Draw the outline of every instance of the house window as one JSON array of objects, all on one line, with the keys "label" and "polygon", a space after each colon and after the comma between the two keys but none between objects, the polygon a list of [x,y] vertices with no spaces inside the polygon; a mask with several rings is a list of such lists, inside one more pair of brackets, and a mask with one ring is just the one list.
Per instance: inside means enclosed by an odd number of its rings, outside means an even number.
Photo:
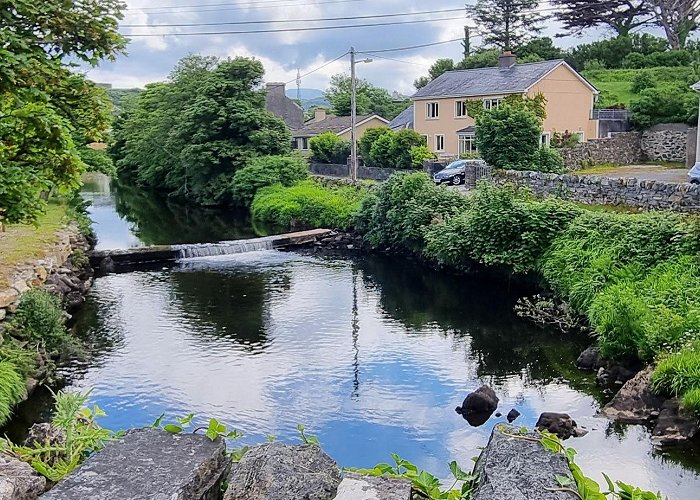
[{"label": "house window", "polygon": [[467,103],[466,101],[457,101],[456,100],[455,117],[459,118],[463,118],[468,116]]},{"label": "house window", "polygon": [[540,144],[541,145],[546,146],[550,146],[551,140],[551,134],[548,132],[546,132],[541,135]]},{"label": "house window", "polygon": [[438,102],[429,102],[426,106],[426,118],[429,119],[437,119],[439,114],[438,106]]},{"label": "house window", "polygon": [[293,139],[293,148],[295,149],[302,150],[306,150],[310,149],[308,144],[309,138],[305,137],[301,137]]},{"label": "house window", "polygon": [[438,152],[443,152],[445,148],[444,135],[435,135],[435,151]]},{"label": "house window", "polygon": [[498,108],[500,104],[501,100],[500,98],[497,98],[493,99],[484,99],[483,104],[485,109],[487,110],[498,109]]},{"label": "house window", "polygon": [[475,135],[473,134],[458,134],[459,155],[476,153],[477,151]]}]

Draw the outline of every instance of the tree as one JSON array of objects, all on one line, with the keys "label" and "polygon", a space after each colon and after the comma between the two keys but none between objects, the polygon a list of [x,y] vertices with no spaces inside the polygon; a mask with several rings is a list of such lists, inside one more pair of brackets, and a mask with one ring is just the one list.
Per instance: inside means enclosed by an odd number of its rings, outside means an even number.
[{"label": "tree", "polygon": [[328,131],[311,138],[309,141],[309,146],[311,150],[311,156],[312,160],[322,163],[335,164],[345,164],[350,154],[351,145],[349,141],[344,140],[334,133],[330,131]]},{"label": "tree", "polygon": [[542,30],[541,24],[545,17],[536,12],[540,0],[478,0],[476,5],[467,7],[468,13],[472,15],[484,33],[482,41],[485,46],[496,47],[504,51],[516,51],[536,34]]},{"label": "tree", "polygon": [[691,32],[698,28],[700,20],[700,3],[696,0],[646,0],[646,3],[655,15],[656,23],[664,29],[669,44],[672,49],[679,49],[684,47],[688,37]]},{"label": "tree", "polygon": [[454,61],[449,58],[444,58],[436,60],[429,69],[429,77],[420,77],[414,81],[414,85],[418,90],[426,85],[431,81],[434,80],[446,72],[454,70]]},{"label": "tree", "polygon": [[647,0],[612,0],[608,1],[588,0],[551,0],[552,5],[558,8],[555,15],[558,20],[562,22],[568,34],[580,35],[584,30],[601,26],[605,26],[613,30],[620,36],[628,36],[633,29],[647,25],[653,20],[653,14]]},{"label": "tree", "polygon": [[632,115],[631,119],[636,128],[645,129],[660,123],[673,123],[682,122],[692,124],[697,122],[698,107],[697,102],[697,94],[686,87],[661,86],[659,87],[649,87],[641,90],[638,98],[632,101],[630,108]]},{"label": "tree", "polygon": [[[374,86],[365,79],[356,79],[356,107],[358,115],[376,114],[387,119],[392,119],[411,104],[410,100],[395,101],[386,89]],[[351,112],[351,80],[349,75],[343,74],[332,75],[329,87],[324,93],[325,98],[331,105],[331,112],[338,116],[349,116]]]},{"label": "tree", "polygon": [[383,127],[372,127],[365,130],[358,142],[358,151],[365,165],[372,167],[379,166],[374,164],[371,154],[371,148],[378,138],[386,134],[392,134],[391,128]]},{"label": "tree", "polygon": [[490,165],[497,168],[520,170],[530,170],[538,159],[541,133],[541,122],[535,113],[527,109],[503,105],[497,109],[481,114],[476,121],[476,138],[479,151],[485,161]]}]

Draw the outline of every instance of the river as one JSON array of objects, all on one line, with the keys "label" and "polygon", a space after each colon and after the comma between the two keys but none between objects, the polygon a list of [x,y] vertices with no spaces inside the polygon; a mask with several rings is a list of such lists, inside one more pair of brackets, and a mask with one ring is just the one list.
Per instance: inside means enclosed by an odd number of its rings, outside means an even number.
[{"label": "river", "polygon": [[[601,472],[679,500],[697,498],[700,490],[700,460],[694,451],[659,452],[652,448],[649,432],[641,426],[614,426],[594,414],[606,400],[589,374],[576,371],[574,361],[589,340],[537,328],[513,315],[512,306],[519,295],[528,292],[507,284],[437,272],[408,261],[385,257],[339,258],[318,257],[296,252],[263,251],[230,256],[190,259],[164,268],[97,277],[84,309],[75,318],[75,332],[88,344],[88,359],[62,368],[72,388],[91,391],[90,400],[108,413],[101,421],[104,426],[116,430],[151,424],[162,412],[169,418],[194,413],[196,423],[213,417],[244,433],[239,445],[261,443],[270,435],[284,441],[299,442],[297,424],[302,424],[342,466],[369,467],[389,460],[391,451],[446,479],[449,461],[456,460],[467,470],[499,418],[493,417],[481,427],[472,427],[454,410],[468,393],[485,382],[496,390],[503,415],[515,407],[522,415],[515,423],[532,427],[542,411],[567,412],[590,433],[566,442],[578,450],[577,461],[586,473],[602,483]],[[84,189],[99,240],[97,248],[121,248],[149,244],[200,242],[252,237],[262,232],[239,214],[183,207],[128,188],[111,189],[107,178],[94,178]],[[41,394],[22,406],[12,431],[46,415],[50,400]]]}]

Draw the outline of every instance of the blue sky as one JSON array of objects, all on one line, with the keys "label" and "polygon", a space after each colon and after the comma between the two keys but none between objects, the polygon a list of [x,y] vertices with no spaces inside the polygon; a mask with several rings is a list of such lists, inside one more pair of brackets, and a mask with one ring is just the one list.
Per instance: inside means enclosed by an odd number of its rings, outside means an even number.
[{"label": "blue sky", "polygon": [[[133,37],[128,49],[128,55],[120,57],[115,63],[105,63],[87,73],[94,81],[111,83],[116,87],[140,87],[150,82],[163,80],[178,60],[189,53],[222,56],[253,56],[263,61],[266,71],[265,81],[288,81],[294,79],[298,68],[304,73],[312,70],[343,54],[352,45],[361,50],[392,48],[437,42],[461,38],[465,21],[460,11],[446,14],[434,14],[431,18],[458,18],[438,22],[322,31],[233,35]],[[273,24],[240,26],[133,28],[123,26],[122,33],[181,33],[189,31],[224,31],[259,28],[279,29],[294,26],[314,26],[320,23],[278,23],[290,20],[426,11],[461,8],[465,2],[457,0],[436,0],[429,2],[418,0],[229,0],[226,7],[221,0],[127,0],[128,7],[123,25],[150,25],[229,22],[260,20],[275,20]],[[393,60],[375,58],[372,64],[358,65],[358,75],[392,91],[411,93],[413,79],[426,73],[431,63],[438,57],[462,58],[460,42],[453,43],[409,51],[387,53]],[[302,79],[302,87],[325,89],[331,75],[348,71],[348,58],[346,57]],[[543,34],[553,36],[560,30],[556,22],[549,21]],[[580,43],[580,38],[558,38],[557,43],[565,47]],[[378,23],[388,19],[370,19],[365,21],[334,21],[333,24]],[[584,40],[601,35],[603,31],[590,33]],[[541,8],[549,9],[547,2],[541,2]]]}]

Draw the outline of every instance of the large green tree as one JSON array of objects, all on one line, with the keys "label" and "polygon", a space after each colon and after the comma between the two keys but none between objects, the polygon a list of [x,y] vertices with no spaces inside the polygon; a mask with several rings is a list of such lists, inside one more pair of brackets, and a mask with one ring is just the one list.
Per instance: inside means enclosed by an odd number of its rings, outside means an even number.
[{"label": "large green tree", "polygon": [[567,34],[579,35],[586,29],[602,26],[612,29],[620,36],[628,36],[632,30],[649,24],[653,19],[652,9],[646,0],[609,0],[605,1],[593,0],[551,0],[552,5],[557,8],[554,16],[562,22]]},{"label": "large green tree", "polygon": [[261,89],[263,66],[258,60],[240,57],[225,60],[209,57],[189,56],[180,61],[167,82],[149,85],[134,101],[133,108],[124,110],[115,124],[112,150],[121,176],[134,179],[139,185],[155,188],[203,204],[218,204],[231,202],[233,175],[252,158],[264,155],[286,154],[291,150],[291,136],[284,122],[265,110],[265,95]]},{"label": "large green tree", "polygon": [[[409,99],[395,100],[387,90],[372,84],[365,79],[356,79],[356,107],[358,115],[376,114],[390,120],[397,116],[400,112],[407,108],[411,103]],[[351,112],[351,79],[349,75],[343,74],[332,75],[328,89],[324,93],[325,98],[331,105],[333,114],[340,116],[349,116]]]},{"label": "large green tree", "polygon": [[26,0],[0,1],[0,214],[6,222],[34,221],[43,210],[47,196],[54,191],[63,191],[75,188],[84,165],[80,160],[74,139],[81,142],[91,136],[96,137],[106,128],[102,122],[89,123],[101,111],[90,109],[98,93],[82,78],[67,71],[68,62],[81,61],[94,65],[103,58],[113,58],[124,49],[126,41],[116,30],[124,5],[117,0],[48,0],[40,2]]},{"label": "large green tree", "polygon": [[467,6],[467,13],[472,16],[483,32],[482,42],[485,46],[498,48],[504,51],[516,51],[542,30],[543,16],[537,12],[540,0],[478,0],[474,6]]}]

